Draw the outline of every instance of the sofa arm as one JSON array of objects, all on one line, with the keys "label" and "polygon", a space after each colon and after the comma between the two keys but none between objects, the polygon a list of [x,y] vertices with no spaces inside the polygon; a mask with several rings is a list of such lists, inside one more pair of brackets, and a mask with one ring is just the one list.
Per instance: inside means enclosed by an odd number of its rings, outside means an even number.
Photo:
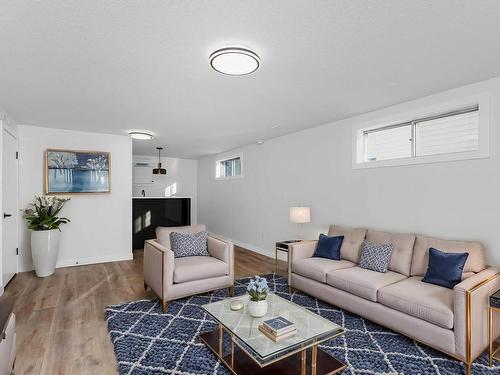
[{"label": "sofa arm", "polygon": [[211,256],[220,260],[228,264],[229,270],[229,275],[232,281],[234,281],[234,246],[232,242],[225,239],[212,236],[208,236],[207,242],[208,250]]},{"label": "sofa arm", "polygon": [[307,241],[295,243],[290,245],[289,249],[290,253],[290,262],[293,263],[293,261],[312,257],[319,241]]},{"label": "sofa arm", "polygon": [[216,237],[208,236],[207,241],[208,252],[209,252],[211,256],[216,258],[226,263],[229,263],[231,254],[233,246],[231,242]]},{"label": "sofa arm", "polygon": [[[484,351],[488,344],[488,316],[489,296],[500,288],[500,269],[495,267],[488,267],[488,268],[464,280],[455,286],[453,290],[454,316],[455,351],[457,355],[468,363],[472,362],[476,357]],[[500,332],[500,326],[496,326],[496,332],[497,336]]]},{"label": "sofa arm", "polygon": [[307,241],[294,243],[289,246],[289,258],[288,271],[289,285],[291,285],[292,266],[295,261],[302,259],[311,258],[315,252],[318,242],[317,240],[313,241]]},{"label": "sofa arm", "polygon": [[167,290],[169,285],[173,285],[174,261],[174,255],[173,251],[154,240],[146,240],[144,248],[144,282],[163,300],[165,299]]}]

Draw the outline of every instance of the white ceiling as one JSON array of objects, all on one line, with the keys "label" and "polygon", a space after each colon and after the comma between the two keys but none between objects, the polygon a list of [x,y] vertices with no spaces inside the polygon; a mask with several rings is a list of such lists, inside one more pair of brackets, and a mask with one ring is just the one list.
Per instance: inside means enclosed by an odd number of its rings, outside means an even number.
[{"label": "white ceiling", "polygon": [[[360,1],[299,1],[285,0],[243,1],[229,0],[185,1],[113,1],[105,0],[65,1],[43,1],[1,0],[0,5],[0,105],[21,124],[122,134],[131,128],[149,129],[157,135],[153,141],[134,142],[134,153],[154,155],[156,145],[166,146],[165,155],[195,158],[340,119],[484,79],[500,75],[500,1],[455,0],[423,1],[408,0]],[[234,44],[250,47],[261,56],[262,66],[255,74],[239,77],[224,76],[212,70],[207,62],[209,54],[222,46]]]}]

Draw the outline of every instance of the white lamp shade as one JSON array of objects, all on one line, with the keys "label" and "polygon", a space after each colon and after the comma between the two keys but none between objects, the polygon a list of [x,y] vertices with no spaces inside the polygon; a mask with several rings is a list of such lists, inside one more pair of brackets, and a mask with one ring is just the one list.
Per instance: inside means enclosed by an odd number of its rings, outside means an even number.
[{"label": "white lamp shade", "polygon": [[290,207],[289,218],[290,216],[290,222],[297,223],[309,223],[310,221],[310,207]]}]

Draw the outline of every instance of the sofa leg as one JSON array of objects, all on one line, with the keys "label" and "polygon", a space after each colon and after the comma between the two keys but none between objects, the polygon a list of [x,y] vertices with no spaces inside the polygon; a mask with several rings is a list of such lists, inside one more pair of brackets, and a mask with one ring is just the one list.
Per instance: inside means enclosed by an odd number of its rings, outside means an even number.
[{"label": "sofa leg", "polygon": [[288,289],[288,291],[290,295],[293,294],[294,290],[293,287],[289,286]]},{"label": "sofa leg", "polygon": [[234,295],[234,286],[230,286],[232,287],[228,287],[228,293],[230,297],[233,297]]},{"label": "sofa leg", "polygon": [[145,281],[144,280],[144,284],[142,285],[144,285],[144,289],[147,290],[148,287]]},{"label": "sofa leg", "polygon": [[168,303],[169,302],[165,300],[163,301],[162,302],[162,312],[165,313],[167,312]]}]

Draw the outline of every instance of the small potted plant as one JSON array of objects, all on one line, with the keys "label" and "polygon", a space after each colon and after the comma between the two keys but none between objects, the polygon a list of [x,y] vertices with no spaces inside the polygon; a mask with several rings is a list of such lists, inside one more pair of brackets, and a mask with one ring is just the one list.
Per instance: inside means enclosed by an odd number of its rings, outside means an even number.
[{"label": "small potted plant", "polygon": [[247,305],[249,314],[254,317],[260,317],[264,316],[267,312],[268,308],[268,303],[266,299],[269,291],[270,290],[266,279],[259,276],[255,276],[255,278],[251,279],[247,287],[247,292],[249,295],[250,299]]},{"label": "small potted plant", "polygon": [[42,197],[36,196],[34,202],[29,205],[24,211],[24,218],[28,224],[28,228],[32,230],[31,235],[31,247],[32,257],[36,275],[40,277],[50,276],[54,273],[59,250],[60,228],[61,225],[71,221],[67,218],[57,216],[69,198],[51,197]]}]

